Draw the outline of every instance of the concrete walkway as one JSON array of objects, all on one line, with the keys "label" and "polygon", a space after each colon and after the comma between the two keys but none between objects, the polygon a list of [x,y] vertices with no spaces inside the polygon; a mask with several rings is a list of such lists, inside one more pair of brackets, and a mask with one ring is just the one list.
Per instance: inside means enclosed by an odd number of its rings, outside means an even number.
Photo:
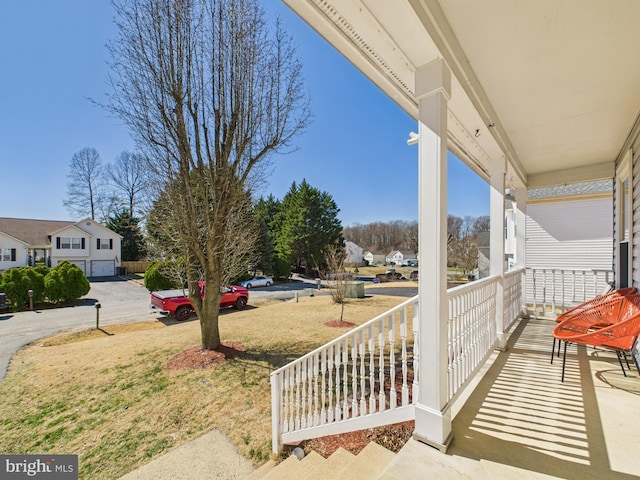
[{"label": "concrete walkway", "polygon": [[238,453],[226,437],[220,432],[213,430],[191,442],[174,449],[155,460],[123,476],[120,480],[229,480],[244,479],[255,470],[250,461]]}]

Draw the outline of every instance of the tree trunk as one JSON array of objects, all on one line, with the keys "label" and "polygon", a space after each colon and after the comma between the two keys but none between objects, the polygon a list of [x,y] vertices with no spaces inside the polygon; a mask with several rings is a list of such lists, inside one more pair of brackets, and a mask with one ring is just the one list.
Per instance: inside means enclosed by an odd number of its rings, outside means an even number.
[{"label": "tree trunk", "polygon": [[[205,297],[202,303],[202,308],[199,316],[200,320],[202,348],[208,350],[213,350],[219,347],[221,344],[219,328],[219,320],[220,298],[221,296],[219,288],[207,288],[205,292]],[[213,298],[206,298],[209,296]]]}]

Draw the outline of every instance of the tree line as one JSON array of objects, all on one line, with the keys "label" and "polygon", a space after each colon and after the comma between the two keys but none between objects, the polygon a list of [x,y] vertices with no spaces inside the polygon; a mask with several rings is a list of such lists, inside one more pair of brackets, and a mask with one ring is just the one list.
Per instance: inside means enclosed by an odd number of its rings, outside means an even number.
[{"label": "tree line", "polygon": [[[343,233],[345,239],[354,242],[366,251],[385,254],[393,250],[398,250],[418,253],[418,221],[410,221],[396,220],[389,222],[374,222],[367,224],[357,224],[344,228]],[[477,267],[478,257],[477,241],[479,232],[489,232],[489,216],[474,217],[470,216],[460,217],[450,214],[447,219],[448,241],[448,266],[461,269],[466,273],[470,272]]]}]

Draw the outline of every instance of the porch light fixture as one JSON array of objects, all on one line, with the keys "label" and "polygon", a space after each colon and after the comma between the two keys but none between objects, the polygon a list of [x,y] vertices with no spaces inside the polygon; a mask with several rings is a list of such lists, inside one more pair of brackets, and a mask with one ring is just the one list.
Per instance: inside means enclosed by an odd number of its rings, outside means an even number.
[{"label": "porch light fixture", "polygon": [[419,135],[416,133],[412,131],[410,132],[409,133],[409,138],[407,141],[407,145],[409,145],[409,146],[417,144],[419,140]]}]

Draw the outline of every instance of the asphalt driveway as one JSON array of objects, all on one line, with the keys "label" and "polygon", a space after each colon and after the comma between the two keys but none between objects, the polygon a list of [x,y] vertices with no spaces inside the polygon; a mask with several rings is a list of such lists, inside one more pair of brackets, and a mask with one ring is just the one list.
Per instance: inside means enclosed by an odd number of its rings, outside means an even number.
[{"label": "asphalt driveway", "polygon": [[24,345],[63,330],[96,327],[96,304],[100,302],[100,325],[139,321],[154,318],[149,312],[149,292],[142,286],[137,283],[125,280],[119,277],[109,277],[101,279],[91,279],[90,284],[91,288],[88,294],[82,298],[80,304],[74,307],[38,310],[22,312],[0,314],[0,381],[4,378],[12,356]]}]

